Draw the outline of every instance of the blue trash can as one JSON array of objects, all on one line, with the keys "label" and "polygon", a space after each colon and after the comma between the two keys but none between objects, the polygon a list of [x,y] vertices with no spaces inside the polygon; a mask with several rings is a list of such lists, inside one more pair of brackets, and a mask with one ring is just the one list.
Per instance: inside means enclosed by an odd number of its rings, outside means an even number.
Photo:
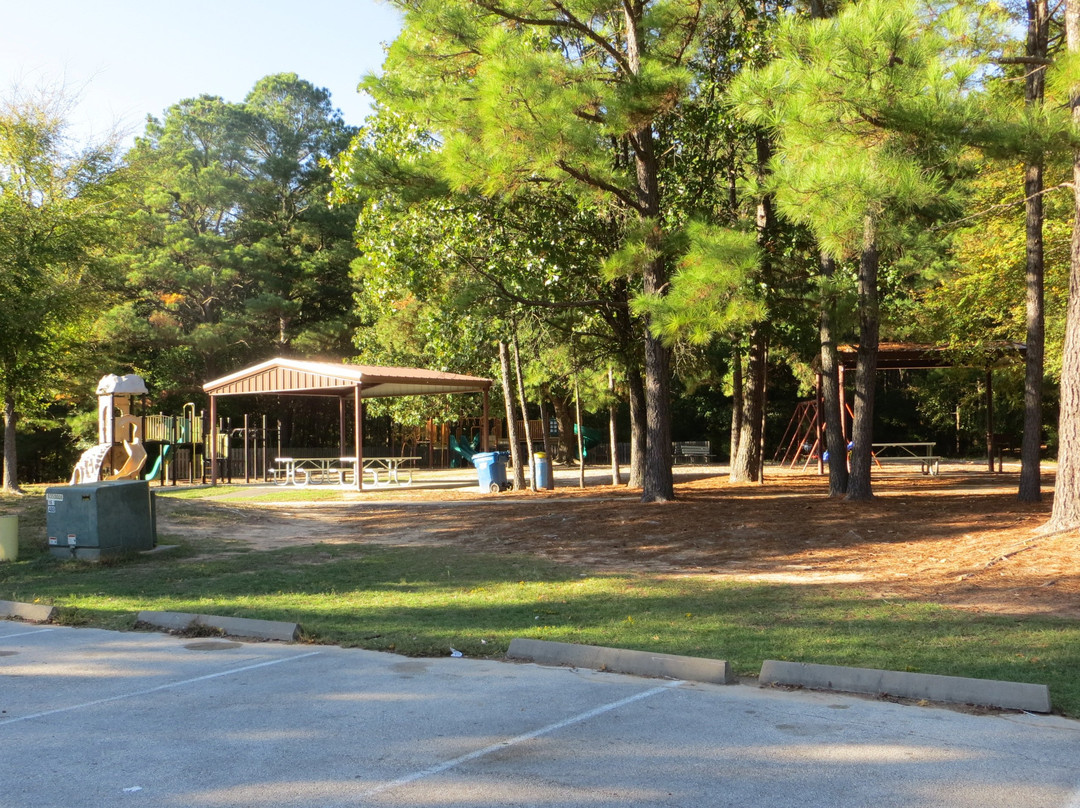
[{"label": "blue trash can", "polygon": [[545,452],[537,452],[533,454],[536,472],[536,483],[538,489],[548,489],[553,488],[550,463]]},{"label": "blue trash can", "polygon": [[477,470],[480,490],[484,492],[497,493],[507,488],[506,467],[507,452],[483,452],[473,455],[472,462]]}]

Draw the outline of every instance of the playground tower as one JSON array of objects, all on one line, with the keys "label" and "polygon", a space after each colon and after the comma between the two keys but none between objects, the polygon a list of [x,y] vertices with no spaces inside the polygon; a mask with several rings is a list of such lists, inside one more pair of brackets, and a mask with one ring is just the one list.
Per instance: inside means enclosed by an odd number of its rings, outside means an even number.
[{"label": "playground tower", "polygon": [[147,458],[147,453],[142,441],[143,419],[132,414],[133,397],[147,394],[147,389],[144,380],[135,374],[120,376],[108,374],[99,381],[96,392],[98,397],[98,444],[84,452],[74,469],[70,482],[72,485],[103,480],[137,480]]}]

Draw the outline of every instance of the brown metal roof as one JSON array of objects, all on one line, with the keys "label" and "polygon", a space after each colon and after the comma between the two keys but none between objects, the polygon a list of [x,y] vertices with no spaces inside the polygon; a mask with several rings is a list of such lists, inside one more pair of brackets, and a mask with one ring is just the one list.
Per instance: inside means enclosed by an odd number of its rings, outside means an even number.
[{"label": "brown metal roof", "polygon": [[491,387],[493,381],[478,377],[412,368],[401,368],[315,362],[281,358],[275,358],[204,384],[204,391],[211,395],[257,395],[262,394],[335,396],[352,395],[358,385],[362,398],[447,394],[485,391]]},{"label": "brown metal roof", "polygon": [[[878,349],[877,370],[898,369],[920,369],[954,367],[984,367],[995,363],[1007,357],[1022,359],[1026,354],[1026,346],[1021,343],[1000,343],[962,348],[911,343],[897,343],[881,342]],[[847,369],[855,368],[857,359],[857,347],[850,345],[842,345],[837,348],[840,363]]]}]

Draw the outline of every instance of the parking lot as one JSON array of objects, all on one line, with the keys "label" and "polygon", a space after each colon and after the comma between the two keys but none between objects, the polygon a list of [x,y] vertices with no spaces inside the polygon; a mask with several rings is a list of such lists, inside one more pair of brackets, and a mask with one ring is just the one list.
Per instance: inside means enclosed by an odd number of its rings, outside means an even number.
[{"label": "parking lot", "polygon": [[837,695],[646,679],[591,671],[462,658],[418,659],[350,649],[49,626],[0,621],[0,807],[57,806],[506,806],[932,806],[1022,805],[1026,808],[1080,808],[1080,723],[1056,717],[1019,714],[981,715]]}]

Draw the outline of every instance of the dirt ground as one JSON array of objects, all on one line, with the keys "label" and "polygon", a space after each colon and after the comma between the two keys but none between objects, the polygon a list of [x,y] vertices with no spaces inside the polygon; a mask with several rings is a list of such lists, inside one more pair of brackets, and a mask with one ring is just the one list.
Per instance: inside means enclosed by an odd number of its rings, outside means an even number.
[{"label": "dirt ground", "polygon": [[875,500],[865,504],[828,499],[826,480],[818,475],[773,471],[762,485],[734,485],[714,467],[678,473],[675,503],[642,504],[637,493],[598,483],[581,490],[561,476],[556,491],[483,495],[472,487],[399,489],[350,494],[348,502],[246,502],[244,494],[203,500],[160,499],[159,533],[212,534],[265,549],[314,542],[456,545],[479,551],[533,555],[599,572],[623,572],[854,587],[884,597],[931,601],[979,611],[1006,614],[1041,614],[1080,618],[1080,535],[1041,535],[1039,529],[1049,515],[1053,479],[1047,475],[1041,504],[1018,503],[1016,471],[993,474],[972,465],[931,477],[914,474],[883,474],[874,479]]}]

